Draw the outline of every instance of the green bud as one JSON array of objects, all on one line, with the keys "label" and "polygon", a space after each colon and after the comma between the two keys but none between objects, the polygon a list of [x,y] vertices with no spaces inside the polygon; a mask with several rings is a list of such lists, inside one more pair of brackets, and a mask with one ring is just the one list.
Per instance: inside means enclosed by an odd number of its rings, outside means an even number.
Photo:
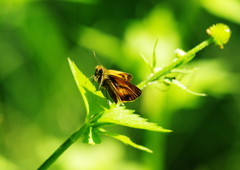
[{"label": "green bud", "polygon": [[207,34],[211,36],[216,45],[220,46],[220,48],[223,48],[223,45],[227,43],[228,42],[231,35],[231,31],[229,27],[227,25],[220,23],[213,25],[206,30]]}]

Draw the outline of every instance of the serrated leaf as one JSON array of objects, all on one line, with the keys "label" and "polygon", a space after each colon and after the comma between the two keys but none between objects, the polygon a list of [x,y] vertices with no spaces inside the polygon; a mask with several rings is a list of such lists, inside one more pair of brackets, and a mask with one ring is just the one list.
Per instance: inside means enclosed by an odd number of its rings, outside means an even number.
[{"label": "serrated leaf", "polygon": [[[78,88],[83,98],[83,99],[85,105],[87,114],[91,113],[91,115],[97,113],[101,113],[99,112],[103,111],[103,107],[107,107],[106,108],[108,107],[107,102],[104,98],[104,97],[101,91],[97,91],[95,87],[87,77],[81,72],[73,61],[69,58],[68,57],[68,61],[73,75]],[[102,107],[100,107],[101,105]]]},{"label": "serrated leaf", "polygon": [[136,114],[134,114],[134,110],[130,110],[125,108],[125,106],[115,105],[117,104],[112,104],[110,107],[110,109],[105,109],[102,116],[98,121],[100,123],[114,123],[120,125],[126,126],[134,128],[149,130],[153,131],[166,132],[171,132],[171,130],[165,129],[161,127],[154,123],[148,122],[148,120],[144,118],[140,117],[140,115]]},{"label": "serrated leaf", "polygon": [[101,140],[99,136],[96,132],[94,128],[93,127],[89,127],[84,136],[84,138],[82,142],[85,143],[93,145],[98,144],[102,143],[101,142]]},{"label": "serrated leaf", "polygon": [[118,134],[104,130],[102,130],[104,135],[106,135],[114,138],[124,143],[125,144],[129,145],[140,150],[147,151],[145,152],[153,153],[153,151],[149,149],[148,148],[141,145],[139,145],[135,143],[128,137],[127,136]]}]

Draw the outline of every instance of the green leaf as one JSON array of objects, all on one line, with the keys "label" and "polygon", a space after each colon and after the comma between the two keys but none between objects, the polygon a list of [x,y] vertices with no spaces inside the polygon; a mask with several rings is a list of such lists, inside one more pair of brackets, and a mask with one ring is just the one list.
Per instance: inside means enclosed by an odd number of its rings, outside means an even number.
[{"label": "green leaf", "polygon": [[170,79],[172,80],[168,79],[163,80],[167,83],[176,85],[176,86],[189,93],[197,96],[208,96],[204,93],[200,93],[192,91],[187,87],[179,81],[174,79]]},{"label": "green leaf", "polygon": [[144,55],[141,55],[141,56],[143,60],[150,69],[152,73],[153,73],[156,66],[157,61],[156,60],[157,56],[156,55],[156,48],[158,43],[158,39],[157,39],[154,45],[152,57],[152,63],[149,62]]},{"label": "green leaf", "polygon": [[82,142],[85,143],[93,145],[98,144],[102,143],[101,142],[101,140],[98,134],[97,133],[95,128],[91,127],[89,127],[84,136],[84,138]]},{"label": "green leaf", "polygon": [[156,61],[157,63],[156,58],[157,58],[156,53],[156,48],[158,43],[158,39],[157,39],[154,45],[154,47],[152,57],[152,68],[155,69],[156,65]]},{"label": "green leaf", "polygon": [[111,104],[110,109],[105,109],[102,116],[98,121],[100,123],[114,123],[120,125],[126,126],[134,128],[149,130],[153,131],[166,132],[171,132],[171,130],[165,129],[161,127],[154,123],[148,122],[147,119],[140,117],[141,116],[137,114],[133,114],[134,112],[134,110],[130,110],[125,108],[125,106],[115,105],[117,104]]},{"label": "green leaf", "polygon": [[128,137],[127,136],[118,134],[111,132],[101,129],[104,135],[106,135],[114,138],[124,143],[125,144],[129,145],[140,150],[146,151],[147,152],[152,153],[153,151],[149,149],[148,148],[141,145],[139,145],[135,143]]},{"label": "green leaf", "polygon": [[89,113],[91,113],[90,116],[91,115],[102,112],[103,111],[103,107],[106,108],[108,108],[107,100],[104,97],[101,91],[97,91],[95,87],[87,77],[81,72],[73,61],[69,58],[68,57],[68,61],[73,75],[78,88],[83,98],[84,103],[86,108],[87,115],[89,115]]},{"label": "green leaf", "polygon": [[152,67],[152,66],[143,54],[141,55],[140,55],[143,60],[145,63],[149,68],[152,73],[154,70]]}]

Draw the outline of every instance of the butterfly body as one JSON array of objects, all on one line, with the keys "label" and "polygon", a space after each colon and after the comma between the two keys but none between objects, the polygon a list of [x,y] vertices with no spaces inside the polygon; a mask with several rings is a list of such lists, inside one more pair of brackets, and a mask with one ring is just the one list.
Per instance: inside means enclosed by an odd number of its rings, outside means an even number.
[{"label": "butterfly body", "polygon": [[132,101],[138,98],[141,94],[142,93],[141,90],[130,82],[132,80],[132,76],[130,74],[123,72],[115,70],[109,70],[105,68],[101,65],[97,65],[96,68],[94,76],[95,81],[97,81],[98,82],[100,87],[104,87],[108,92],[110,96],[114,101],[116,103],[120,103]]}]

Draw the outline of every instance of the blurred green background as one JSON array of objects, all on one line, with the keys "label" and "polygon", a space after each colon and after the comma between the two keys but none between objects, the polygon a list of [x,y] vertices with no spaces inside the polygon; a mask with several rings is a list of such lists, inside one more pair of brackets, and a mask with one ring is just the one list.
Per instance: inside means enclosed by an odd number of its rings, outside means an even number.
[{"label": "blurred green background", "polygon": [[161,66],[171,61],[175,48],[181,48],[187,51],[208,37],[205,32],[206,28],[216,23],[222,22],[228,25],[232,31],[232,37],[223,50],[213,45],[198,53],[195,60],[187,65],[187,69],[200,68],[196,72],[186,75],[185,83],[189,85],[191,90],[207,93],[208,97],[200,97],[189,94],[173,86],[166,87],[151,85],[144,89],[143,94],[136,102],[127,104],[128,108],[136,109],[137,113],[153,122],[157,123],[165,128],[172,129],[173,133],[166,134],[127,128],[117,127],[113,129],[131,137],[136,143],[144,145],[153,150],[153,154],[146,153],[130,147],[109,138],[103,138],[101,145],[91,146],[77,142],[66,151],[54,164],[50,169],[55,170],[104,170],[234,170],[240,169],[240,104],[239,84],[240,60],[239,52],[240,38],[240,0],[161,0],[131,0],[112,1],[96,0],[44,0],[0,0],[0,7],[0,166],[1,170],[35,169],[66,139],[84,122],[85,108],[67,62],[67,57],[71,58],[88,77],[92,76],[98,63],[93,56],[92,51],[96,52],[97,57],[106,68],[121,70],[131,73],[134,77],[133,82],[136,84],[145,79],[149,72],[148,68],[140,56],[143,55],[150,60],[155,40],[160,39],[157,48],[157,65]]}]

